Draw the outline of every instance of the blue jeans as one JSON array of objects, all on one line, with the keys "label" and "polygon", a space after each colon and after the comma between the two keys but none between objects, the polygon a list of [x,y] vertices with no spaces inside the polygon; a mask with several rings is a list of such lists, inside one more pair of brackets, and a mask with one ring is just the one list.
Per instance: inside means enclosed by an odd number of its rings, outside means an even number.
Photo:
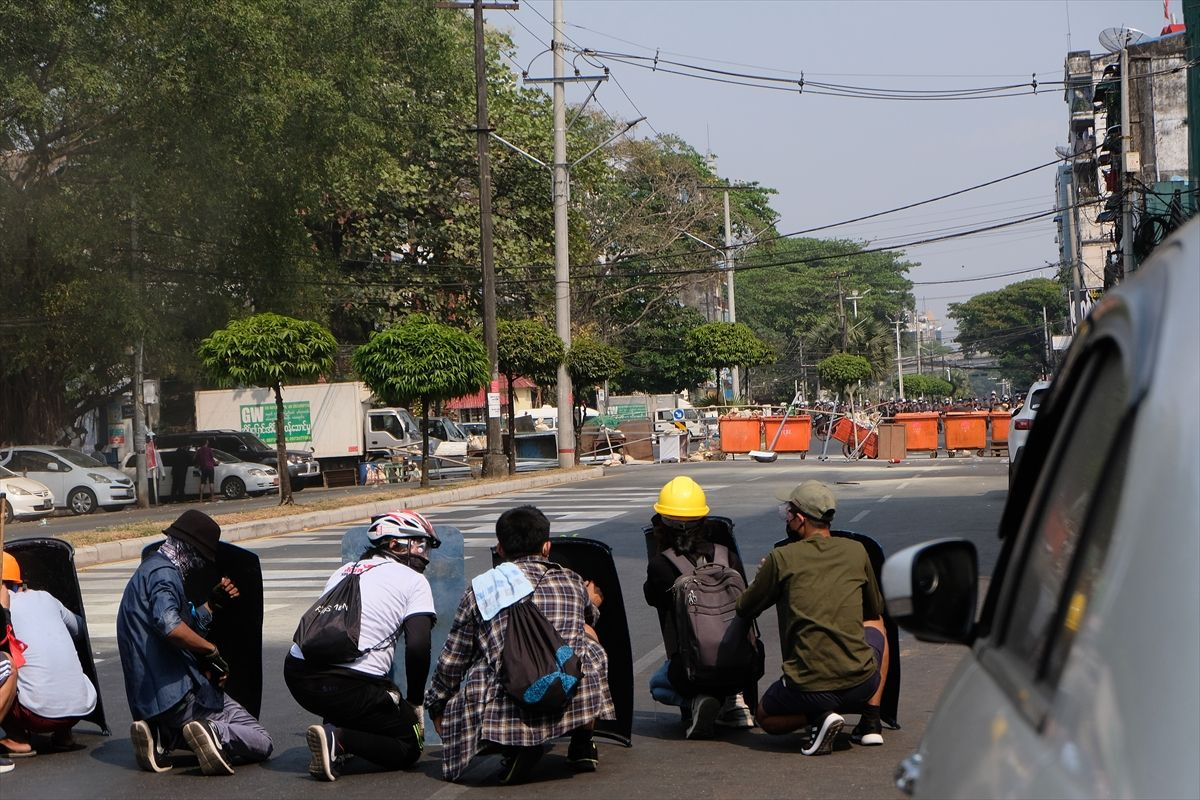
[{"label": "blue jeans", "polygon": [[649,684],[652,697],[659,703],[680,707],[690,707],[687,699],[677,692],[668,679],[669,660],[666,660],[650,678]]}]

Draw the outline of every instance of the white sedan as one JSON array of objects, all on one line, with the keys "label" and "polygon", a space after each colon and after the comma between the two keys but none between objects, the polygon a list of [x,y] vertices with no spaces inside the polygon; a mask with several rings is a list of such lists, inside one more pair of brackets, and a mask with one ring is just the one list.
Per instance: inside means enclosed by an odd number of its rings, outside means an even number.
[{"label": "white sedan", "polygon": [[[279,479],[277,470],[267,465],[245,461],[224,451],[213,449],[215,463],[215,486],[227,500],[238,499],[247,495],[256,496],[279,490]],[[174,458],[175,450],[170,448],[158,451],[158,457],[162,466],[158,480],[158,496],[162,498],[170,495],[173,467],[169,466]],[[198,466],[189,466],[184,488],[184,495],[199,495],[200,473]],[[123,472],[136,480],[136,469],[135,454],[130,454],[124,463]]]},{"label": "white sedan", "polygon": [[50,489],[38,481],[21,476],[0,465],[0,491],[7,495],[3,510],[5,523],[10,523],[15,519],[37,519],[51,514],[54,509],[54,498]]}]

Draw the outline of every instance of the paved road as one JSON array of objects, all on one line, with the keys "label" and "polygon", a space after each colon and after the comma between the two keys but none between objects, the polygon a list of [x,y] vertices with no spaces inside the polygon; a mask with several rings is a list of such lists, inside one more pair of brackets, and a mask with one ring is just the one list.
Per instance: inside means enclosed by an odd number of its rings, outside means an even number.
[{"label": "paved road", "polygon": [[[713,512],[734,518],[744,560],[754,565],[782,533],[772,494],[778,489],[812,477],[835,483],[840,502],[837,525],[875,536],[889,553],[922,539],[951,535],[971,537],[980,546],[982,571],[990,573],[995,557],[994,533],[1006,492],[1006,468],[1003,460],[970,458],[894,464],[784,460],[768,465],[745,461],[627,467],[595,481],[422,509],[437,523],[458,526],[465,534],[468,578],[488,568],[495,519],[502,510],[525,501],[539,505],[551,519],[553,533],[591,537],[612,545],[627,607],[634,656],[636,693],[633,748],[603,742],[601,770],[594,775],[568,777],[564,745],[555,747],[540,766],[536,788],[504,789],[490,784],[498,759],[477,759],[461,785],[440,782],[434,746],[412,772],[350,775],[331,786],[309,780],[302,730],[313,721],[293,702],[281,680],[282,659],[299,615],[315,599],[329,572],[337,565],[345,525],[240,543],[261,555],[266,587],[264,722],[275,738],[276,753],[267,764],[240,767],[234,778],[203,780],[186,755],[172,773],[156,776],[135,770],[127,732],[129,721],[114,640],[115,607],[134,562],[113,563],[84,570],[81,577],[112,737],[96,736],[88,723],[80,726],[86,752],[31,758],[3,778],[5,794],[43,798],[93,796],[210,797],[214,791],[234,797],[308,797],[336,791],[341,797],[398,794],[415,798],[481,796],[602,797],[832,797],[897,796],[890,781],[896,762],[914,748],[949,673],[964,653],[961,648],[920,644],[905,635],[900,642],[904,675],[900,716],[904,730],[885,733],[885,747],[841,750],[829,758],[807,759],[797,754],[794,737],[769,737],[758,731],[728,732],[715,742],[684,742],[675,710],[652,702],[645,683],[662,658],[656,619],[640,598],[645,565],[642,533],[659,486],[677,474],[692,474],[706,489]],[[778,643],[773,614],[760,619],[768,649],[768,679],[778,672]]]}]

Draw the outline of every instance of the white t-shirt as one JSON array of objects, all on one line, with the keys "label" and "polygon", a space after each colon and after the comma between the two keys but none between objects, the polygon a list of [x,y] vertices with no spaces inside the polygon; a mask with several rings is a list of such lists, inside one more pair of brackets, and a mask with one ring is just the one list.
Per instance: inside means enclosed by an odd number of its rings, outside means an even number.
[{"label": "white t-shirt", "polygon": [[[436,615],[431,589],[427,579],[420,573],[387,557],[377,556],[357,563],[360,572],[361,608],[360,632],[358,644],[360,650],[375,646],[394,635],[408,617],[421,614]],[[375,676],[382,676],[390,673],[394,655],[396,638],[389,646],[366,654],[355,661],[337,665]],[[331,575],[322,593],[327,593],[357,566],[352,562],[341,567]],[[293,644],[290,651],[291,656],[304,659],[298,645]]]},{"label": "white t-shirt", "polygon": [[49,593],[41,590],[25,590],[10,594],[10,607],[14,634],[28,646],[24,654],[27,663],[18,672],[18,702],[27,709],[43,717],[53,719],[84,716],[94,710],[98,693],[83,671],[73,639],[81,630],[80,619]]}]

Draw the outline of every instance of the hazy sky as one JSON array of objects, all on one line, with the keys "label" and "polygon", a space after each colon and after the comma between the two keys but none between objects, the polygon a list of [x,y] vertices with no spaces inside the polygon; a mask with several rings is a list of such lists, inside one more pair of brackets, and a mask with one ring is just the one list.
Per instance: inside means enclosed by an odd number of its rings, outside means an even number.
[{"label": "hazy sky", "polygon": [[[957,101],[906,101],[819,96],[810,81],[897,90],[951,90],[1024,83],[1061,81],[1067,50],[1103,51],[1096,37],[1106,27],[1131,26],[1156,36],[1164,25],[1162,0],[944,0],[937,2],[805,2],[793,0],[564,0],[565,36],[577,47],[637,56],[654,56],[700,67],[807,81],[807,92],[765,90],[655,72],[612,57],[603,59],[614,77],[597,92],[604,110],[617,119],[649,118],[636,129],[639,135],[674,132],[699,150],[717,154],[719,175],[731,181],[756,181],[779,191],[773,200],[780,234],[836,223],[969,187],[1049,162],[1067,138],[1067,109],[1060,84],[1017,96]],[[972,282],[960,280],[1035,268],[1058,259],[1054,223],[1048,218],[1016,227],[943,243],[902,248],[909,259],[922,265],[910,273],[918,303],[943,320],[947,304],[1030,277],[1054,275],[1053,269]],[[931,205],[813,234],[900,245],[953,229],[981,227],[1053,208],[1054,166],[1033,173]],[[553,67],[548,48],[553,10],[552,0],[522,0],[519,12],[487,11],[488,24],[510,31],[520,50],[516,58],[532,77],[550,77]],[[583,101],[587,88],[568,86],[568,101]],[[1172,0],[1171,10],[1182,23],[1181,0]],[[584,75],[597,71],[580,62]]]}]

